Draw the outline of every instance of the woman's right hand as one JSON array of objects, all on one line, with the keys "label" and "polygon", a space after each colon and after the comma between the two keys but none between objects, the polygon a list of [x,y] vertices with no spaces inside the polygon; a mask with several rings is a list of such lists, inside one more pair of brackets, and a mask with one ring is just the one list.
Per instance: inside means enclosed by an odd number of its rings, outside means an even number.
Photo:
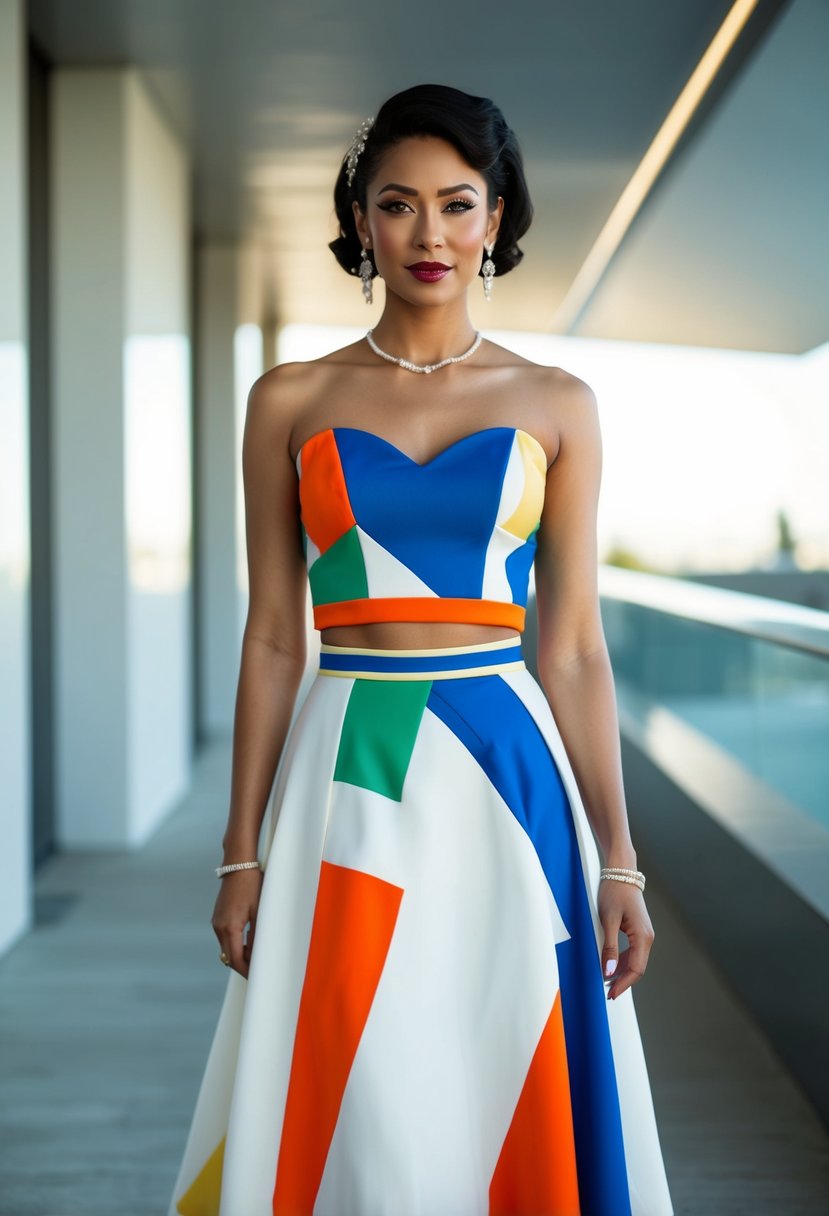
[{"label": "woman's right hand", "polygon": [[[254,938],[256,921],[263,877],[262,870],[248,869],[230,872],[220,878],[221,888],[215,904],[211,923],[222,950],[230,960],[230,966],[247,980]],[[247,939],[243,936],[246,925],[249,925]]]}]

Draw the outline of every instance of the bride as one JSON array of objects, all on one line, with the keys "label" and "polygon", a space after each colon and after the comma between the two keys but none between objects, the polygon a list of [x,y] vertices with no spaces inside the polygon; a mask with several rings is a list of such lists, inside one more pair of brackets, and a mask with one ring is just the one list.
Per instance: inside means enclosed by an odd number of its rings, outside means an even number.
[{"label": "bride", "polygon": [[[395,95],[359,127],[339,169],[334,196],[340,234],[329,247],[371,305],[376,276],[386,284],[383,312],[362,339],[321,358],[273,367],[249,391],[243,454],[250,595],[237,694],[230,804],[212,924],[229,980],[170,1208],[171,1215],[472,1216],[477,1213],[572,1216],[670,1216],[672,1210],[631,990],[644,974],[654,936],[625,810],[613,679],[598,607],[596,536],[601,446],[596,400],[588,384],[560,368],[538,365],[481,336],[469,319],[469,293],[481,285],[484,304],[502,276],[518,267],[533,212],[516,136],[493,101],[442,85],[418,85]],[[321,644],[319,669],[298,713],[294,703],[306,662],[305,605],[309,585]],[[534,568],[538,621],[537,681],[521,653],[529,575]]]}]

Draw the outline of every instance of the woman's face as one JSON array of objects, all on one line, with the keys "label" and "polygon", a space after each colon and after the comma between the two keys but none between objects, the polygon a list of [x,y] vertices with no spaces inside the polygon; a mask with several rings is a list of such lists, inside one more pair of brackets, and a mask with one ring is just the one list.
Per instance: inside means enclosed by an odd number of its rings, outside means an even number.
[{"label": "woman's face", "polygon": [[[487,211],[487,179],[470,167],[453,146],[437,136],[409,137],[388,150],[367,187],[365,216],[355,200],[353,208],[361,245],[373,251],[375,263],[388,289],[416,304],[445,303],[467,289],[478,275],[485,255],[484,246],[494,245],[505,201],[499,196],[494,211]],[[441,264],[450,269],[441,277],[433,275],[420,279],[410,268],[420,263]]]}]

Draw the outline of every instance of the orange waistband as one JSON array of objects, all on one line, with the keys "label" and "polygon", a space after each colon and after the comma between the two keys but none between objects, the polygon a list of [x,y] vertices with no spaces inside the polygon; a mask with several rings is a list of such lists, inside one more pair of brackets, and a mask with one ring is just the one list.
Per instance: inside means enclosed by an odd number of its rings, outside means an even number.
[{"label": "orange waistband", "polygon": [[501,625],[524,631],[526,608],[519,604],[486,599],[429,597],[386,597],[382,598],[363,598],[313,605],[314,626],[318,630],[336,626],[393,621],[419,622],[430,621]]}]

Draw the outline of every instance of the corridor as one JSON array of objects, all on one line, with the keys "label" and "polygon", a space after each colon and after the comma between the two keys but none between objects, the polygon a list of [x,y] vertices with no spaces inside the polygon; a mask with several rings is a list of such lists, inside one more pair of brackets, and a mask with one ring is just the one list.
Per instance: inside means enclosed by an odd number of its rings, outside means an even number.
[{"label": "corridor", "polygon": [[[200,753],[191,792],[142,851],[61,855],[39,868],[37,879],[38,925],[0,961],[0,1020],[3,1048],[0,1064],[0,1216],[154,1216],[165,1215],[226,979],[210,923],[230,775],[230,746],[219,743]],[[829,1208],[829,1155],[825,1134],[811,1107],[683,926],[666,893],[649,877],[647,900],[656,935],[647,975],[634,990],[677,1216],[823,1216]]]}]

